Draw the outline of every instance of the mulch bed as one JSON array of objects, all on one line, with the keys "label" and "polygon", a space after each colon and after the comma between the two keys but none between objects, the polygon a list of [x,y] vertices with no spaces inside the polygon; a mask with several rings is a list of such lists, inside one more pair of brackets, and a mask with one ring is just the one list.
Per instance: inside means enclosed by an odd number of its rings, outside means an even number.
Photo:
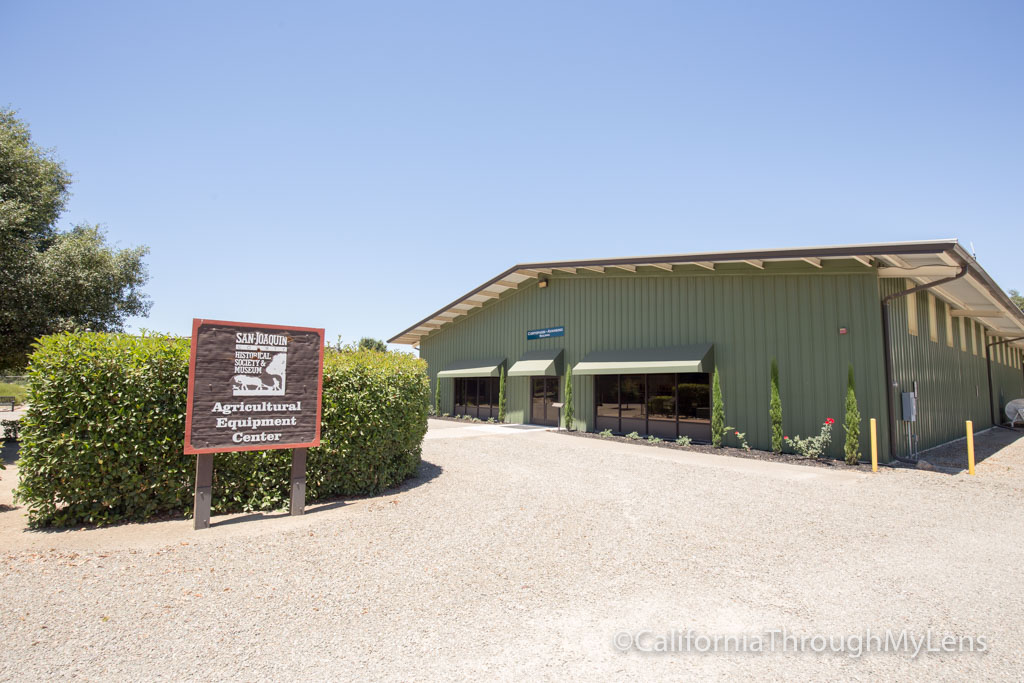
[{"label": "mulch bed", "polygon": [[447,416],[439,415],[428,415],[429,419],[452,421],[467,424],[503,424],[496,421],[492,422],[478,418],[472,419],[467,419],[463,417],[451,415]]},{"label": "mulch bed", "polygon": [[792,454],[778,454],[755,449],[747,450],[731,447],[715,447],[709,444],[692,443],[686,446],[679,445],[672,441],[664,441],[652,443],[644,439],[630,439],[623,436],[603,437],[596,433],[561,430],[556,433],[577,437],[632,444],[644,446],[735,457],[816,467],[822,467],[835,469],[864,470],[870,471],[870,465],[866,463],[860,463],[856,465],[847,465],[845,461],[826,458],[820,459],[807,458]]},{"label": "mulch bed", "polygon": [[[855,470],[870,470],[870,464],[864,463],[849,466],[845,461],[827,458],[815,459],[784,453],[780,454],[754,449],[747,450],[733,447],[715,447],[709,444],[693,443],[685,447],[668,440],[652,443],[643,438],[639,439],[630,439],[624,436],[614,436],[604,437],[597,433],[559,430],[556,433],[570,436],[653,447],[734,457],[815,467]],[[489,423],[485,420],[469,420],[456,416],[441,416],[431,415],[430,419],[479,424],[502,424],[495,422]]]}]

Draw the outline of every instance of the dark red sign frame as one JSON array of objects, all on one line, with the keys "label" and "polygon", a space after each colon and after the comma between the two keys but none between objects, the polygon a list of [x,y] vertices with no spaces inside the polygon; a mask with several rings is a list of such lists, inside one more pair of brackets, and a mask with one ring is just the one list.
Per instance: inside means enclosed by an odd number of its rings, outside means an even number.
[{"label": "dark red sign frame", "polygon": [[[184,454],[198,454],[255,451],[316,447],[320,445],[323,383],[323,365],[325,349],[325,330],[321,328],[314,328],[284,325],[277,325],[205,319],[193,319],[190,352],[184,450]],[[190,443],[192,427],[195,369],[198,333],[199,327],[205,324],[233,326],[272,330],[286,330],[318,333],[320,340],[319,364],[315,430],[315,435],[313,441],[302,443],[278,443],[241,446],[222,446],[211,448],[193,448]]]}]

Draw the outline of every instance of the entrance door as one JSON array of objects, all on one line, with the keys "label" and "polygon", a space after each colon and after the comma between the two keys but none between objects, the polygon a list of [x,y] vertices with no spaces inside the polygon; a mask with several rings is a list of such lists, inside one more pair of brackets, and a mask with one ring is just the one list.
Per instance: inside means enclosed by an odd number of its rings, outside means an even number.
[{"label": "entrance door", "polygon": [[551,405],[558,401],[558,377],[531,377],[531,423],[550,426],[558,426],[558,409]]}]

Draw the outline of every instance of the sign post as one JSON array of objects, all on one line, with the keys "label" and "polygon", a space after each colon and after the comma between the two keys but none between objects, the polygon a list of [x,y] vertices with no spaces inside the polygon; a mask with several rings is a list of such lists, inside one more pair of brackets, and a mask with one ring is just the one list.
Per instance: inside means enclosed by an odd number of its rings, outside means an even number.
[{"label": "sign post", "polygon": [[209,528],[213,481],[213,453],[293,449],[290,510],[292,515],[304,514],[306,471],[306,448],[319,446],[320,434],[324,329],[194,319],[190,358],[184,453],[197,455],[194,507],[194,529]]},{"label": "sign post", "polygon": [[194,500],[194,529],[204,529],[210,527],[212,490],[213,462],[213,453],[203,453],[196,456],[196,478]]},{"label": "sign post", "polygon": [[293,450],[293,455],[291,471],[290,508],[290,514],[293,516],[304,514],[305,500],[306,476],[306,448],[297,448]]}]

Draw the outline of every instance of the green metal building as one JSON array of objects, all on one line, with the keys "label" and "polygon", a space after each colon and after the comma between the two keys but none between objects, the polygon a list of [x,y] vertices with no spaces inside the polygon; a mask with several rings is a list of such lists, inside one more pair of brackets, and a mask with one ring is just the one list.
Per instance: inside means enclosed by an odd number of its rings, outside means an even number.
[{"label": "green metal building", "polygon": [[517,264],[388,340],[414,345],[428,362],[432,388],[440,384],[440,412],[497,419],[498,375],[507,372],[507,422],[555,425],[567,370],[572,367],[576,429],[710,440],[711,372],[719,370],[727,424],[746,434],[752,448],[770,449],[770,365],[778,362],[785,434],[816,435],[827,417],[838,421],[829,455],[841,458],[844,436],[841,430],[849,366],[854,369],[862,426],[862,453],[868,454],[868,418],[878,418],[880,459],[916,457],[917,452],[963,436],[965,419],[979,430],[1003,420],[1006,402],[1024,396],[1024,315],[964,248],[952,240]]}]

